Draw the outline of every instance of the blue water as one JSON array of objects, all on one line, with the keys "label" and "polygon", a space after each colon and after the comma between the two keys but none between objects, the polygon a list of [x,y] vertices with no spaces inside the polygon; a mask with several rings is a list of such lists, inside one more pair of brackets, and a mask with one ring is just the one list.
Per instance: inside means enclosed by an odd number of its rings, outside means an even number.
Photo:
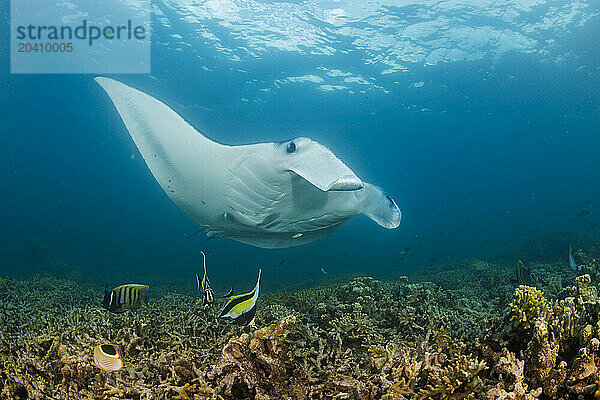
[{"label": "blue water", "polygon": [[[109,99],[89,75],[9,75],[7,41],[0,42],[0,188],[0,275],[23,277],[32,273],[30,238],[40,238],[55,258],[110,278],[113,271],[129,271],[141,281],[150,273],[185,280],[200,268],[199,249],[210,251],[209,262],[219,286],[253,286],[258,266],[263,266],[266,289],[283,288],[350,272],[384,277],[434,264],[474,257],[489,258],[509,253],[532,235],[568,230],[596,237],[599,233],[593,222],[600,221],[600,111],[600,8],[597,2],[507,2],[468,7],[457,2],[397,3],[226,1],[196,3],[156,2],[153,18],[152,75],[113,76],[166,102],[211,139],[230,144],[278,141],[306,135],[326,145],[364,180],[382,186],[396,201],[404,215],[400,227],[389,232],[361,215],[352,219],[337,233],[314,243],[296,248],[267,250],[225,239],[206,241],[203,235],[187,238],[198,226],[169,200],[152,177]],[[8,36],[7,5],[3,5],[2,37]],[[576,215],[585,209],[591,213],[585,218]]]}]

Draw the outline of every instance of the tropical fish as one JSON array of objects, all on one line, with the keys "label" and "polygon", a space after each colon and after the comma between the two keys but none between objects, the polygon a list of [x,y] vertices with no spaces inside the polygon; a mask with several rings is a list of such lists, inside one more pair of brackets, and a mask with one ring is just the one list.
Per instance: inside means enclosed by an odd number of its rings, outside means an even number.
[{"label": "tropical fish", "polygon": [[202,280],[198,274],[196,274],[198,289],[202,294],[202,303],[204,307],[211,307],[214,302],[214,292],[211,286],[207,275],[206,264],[206,257],[205,252],[201,251],[203,258],[203,266],[204,272]]},{"label": "tropical fish", "polygon": [[519,285],[530,285],[531,283],[531,275],[530,270],[526,268],[521,260],[518,260],[516,269],[517,281]]},{"label": "tropical fish", "polygon": [[324,270],[324,266],[321,267],[321,272],[325,275],[327,275],[327,273],[325,269]]},{"label": "tropical fish", "polygon": [[230,322],[242,326],[250,326],[254,324],[256,313],[256,304],[259,294],[259,289],[261,274],[261,269],[259,269],[257,282],[253,290],[248,293],[235,295],[231,296],[221,311],[219,316],[223,318],[229,318]]},{"label": "tropical fish", "polygon": [[569,264],[570,268],[574,271],[576,271],[580,270],[580,266],[576,263],[575,259],[572,253],[572,247],[570,244],[569,249]]},{"label": "tropical fish", "polygon": [[117,371],[122,368],[123,364],[121,357],[121,353],[119,347],[115,345],[109,344],[104,344],[94,347],[94,361],[92,365],[104,371],[111,372]]},{"label": "tropical fish", "polygon": [[114,288],[110,291],[105,289],[105,293],[102,307],[113,313],[122,313],[128,310],[133,310],[139,308],[144,300],[146,300],[151,293],[148,285],[140,284],[126,284]]},{"label": "tropical fish", "polygon": [[592,213],[588,210],[583,210],[576,214],[578,215],[575,216],[582,218],[588,217]]}]

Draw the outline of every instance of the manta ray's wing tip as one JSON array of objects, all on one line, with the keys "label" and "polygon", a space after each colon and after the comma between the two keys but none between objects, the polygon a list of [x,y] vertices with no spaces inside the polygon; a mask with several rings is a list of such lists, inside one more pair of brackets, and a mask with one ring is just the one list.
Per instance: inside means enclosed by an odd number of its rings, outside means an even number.
[{"label": "manta ray's wing tip", "polygon": [[127,88],[132,89],[126,85],[121,82],[114,79],[102,76],[97,76],[93,78],[107,93],[111,94],[111,91],[116,92],[116,91],[123,92],[123,90]]},{"label": "manta ray's wing tip", "polygon": [[120,82],[110,78],[102,76],[97,76],[93,78],[103,89],[107,90],[110,88],[115,87],[119,85],[123,85]]},{"label": "manta ray's wing tip", "polygon": [[110,79],[103,76],[97,76],[93,78],[97,83],[101,85]]}]

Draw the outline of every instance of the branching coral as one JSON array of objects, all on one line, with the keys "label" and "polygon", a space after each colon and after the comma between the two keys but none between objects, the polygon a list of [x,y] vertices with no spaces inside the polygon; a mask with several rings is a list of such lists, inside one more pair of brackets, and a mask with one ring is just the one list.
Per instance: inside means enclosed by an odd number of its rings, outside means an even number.
[{"label": "branching coral", "polygon": [[[46,277],[36,277],[28,281],[16,281],[2,291],[2,301],[7,306],[0,309],[0,320],[9,322],[0,325],[0,364],[10,366],[2,376],[1,398],[14,398],[21,393],[20,398],[86,399],[104,396],[108,398],[159,398],[177,392],[177,387],[201,378],[205,368],[217,359],[220,348],[236,330],[218,323],[216,315],[196,308],[194,299],[186,296],[170,295],[143,307],[136,312],[119,315],[110,314],[96,305],[100,302],[99,295],[82,289],[74,283]],[[99,343],[116,343],[122,348],[125,367],[117,373],[105,373],[91,366],[93,347]]]},{"label": "branching coral", "polygon": [[460,399],[465,398],[468,394],[482,392],[483,390],[483,383],[479,375],[486,367],[485,363],[471,356],[463,355],[447,365],[433,368],[427,379],[428,383],[426,388],[421,390],[420,399]]},{"label": "branching coral", "polygon": [[296,319],[293,315],[284,318],[281,322],[259,329],[251,336],[245,333],[238,337],[232,337],[222,351],[222,357],[212,369],[208,375],[209,379],[215,383],[219,391],[227,398],[249,398],[266,399],[274,397],[282,399],[293,399],[292,393],[299,394],[307,392],[307,388],[303,385],[301,371],[292,364],[290,345],[286,340],[287,335],[295,331]]},{"label": "branching coral", "polygon": [[[503,265],[487,262],[475,271],[464,263],[440,274],[440,283],[382,282],[365,276],[346,283],[288,293],[264,294],[259,304],[256,330],[223,324],[217,317],[217,309],[197,308],[197,298],[174,293],[159,297],[135,312],[115,316],[98,307],[100,293],[86,291],[73,282],[38,276],[26,282],[10,280],[10,285],[0,285],[0,398],[141,399],[168,398],[191,399],[383,399],[387,400],[456,399],[516,400],[590,398],[598,391],[600,371],[600,303],[594,273],[574,278],[571,271],[555,275],[555,271],[566,266],[530,263],[538,288],[521,286],[515,290],[514,263]],[[125,367],[116,373],[104,373],[90,365],[92,347],[105,341],[122,347]],[[498,284],[487,285],[492,270]],[[469,283],[457,288],[448,287],[470,279]],[[590,254],[588,260],[600,259],[599,255]]]},{"label": "branching coral", "polygon": [[529,329],[534,321],[541,316],[545,316],[548,310],[548,305],[542,291],[541,291],[534,287],[523,285],[521,285],[515,290],[513,299],[510,305],[511,311],[511,320],[515,320],[524,329]]}]

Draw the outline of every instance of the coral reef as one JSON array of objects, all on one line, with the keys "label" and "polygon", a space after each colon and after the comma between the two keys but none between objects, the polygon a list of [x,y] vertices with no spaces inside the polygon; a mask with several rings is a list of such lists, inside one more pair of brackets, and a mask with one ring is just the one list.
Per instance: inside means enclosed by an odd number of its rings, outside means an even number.
[{"label": "coral reef", "polygon": [[[532,304],[528,316],[524,319],[509,317],[505,318],[489,331],[481,349],[489,364],[499,371],[507,360],[511,360],[511,364],[520,366],[518,374],[513,374],[516,385],[522,388],[531,387],[545,397],[555,399],[581,395],[591,395],[597,390],[598,370],[597,352],[600,348],[599,329],[600,325],[597,288],[591,285],[590,275],[583,275],[575,278],[575,285],[564,289],[561,293],[560,298],[540,308]],[[544,304],[539,291],[530,290],[538,300],[536,304]],[[522,298],[516,299],[522,292],[515,291],[514,304],[522,303]],[[526,318],[528,326],[521,325]],[[538,311],[545,307],[543,313]]]},{"label": "coral reef", "polygon": [[[45,277],[35,277],[27,281],[12,281],[0,288],[0,297],[4,305],[0,314],[0,363],[4,371],[0,380],[0,398],[60,399],[65,398],[85,399],[96,398],[130,398],[151,399],[164,397],[169,394],[190,393],[188,389],[181,391],[185,384],[197,385],[197,393],[214,393],[203,381],[203,372],[218,356],[220,348],[234,332],[218,322],[216,316],[198,307],[195,298],[172,294],[142,308],[139,312],[121,315],[110,314],[99,308],[99,295],[82,289],[72,282]],[[93,347],[99,343],[116,343],[123,349],[124,368],[116,373],[107,373],[91,366]]]},{"label": "coral reef", "polygon": [[[200,308],[197,297],[171,292],[155,298],[137,311],[114,316],[99,307],[101,292],[89,290],[72,281],[37,275],[26,281],[8,279],[0,283],[0,399],[260,399],[340,399],[527,400],[600,398],[600,298],[598,294],[600,247],[596,245],[577,253],[583,268],[572,272],[563,259],[552,263],[528,262],[529,285],[519,285],[518,264],[483,261],[458,263],[386,282],[362,276],[343,283],[292,292],[266,293],[260,298],[256,329],[242,328],[218,321],[216,309]],[[100,343],[114,343],[123,349],[124,368],[112,374],[91,366],[93,347]]]}]

